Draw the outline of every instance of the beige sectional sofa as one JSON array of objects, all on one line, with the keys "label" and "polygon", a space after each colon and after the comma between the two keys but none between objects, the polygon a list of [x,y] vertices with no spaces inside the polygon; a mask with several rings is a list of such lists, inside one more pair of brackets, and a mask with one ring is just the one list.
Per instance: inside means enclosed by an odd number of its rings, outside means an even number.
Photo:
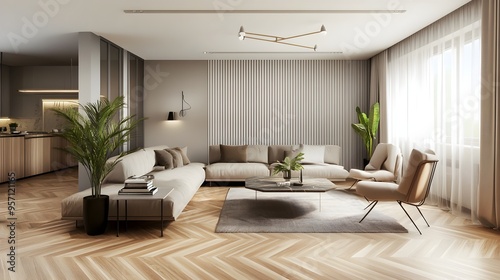
[{"label": "beige sectional sofa", "polygon": [[[168,146],[156,146],[139,150],[124,157],[122,159],[108,176],[102,188],[102,193],[107,195],[116,194],[123,187],[125,179],[133,175],[154,174],[154,185],[161,189],[165,188],[173,190],[164,201],[163,215],[165,220],[176,220],[186,206],[203,183],[205,179],[204,163],[190,163],[184,166],[168,170],[155,167],[156,159],[154,150],[160,150],[168,148]],[[130,201],[128,204],[128,220],[160,220],[160,201]],[[62,200],[61,204],[61,208],[62,219],[73,220],[83,220],[82,213],[83,206],[82,205],[83,197],[91,194],[91,190],[88,189],[72,195]],[[109,217],[112,220],[116,219],[116,201],[110,200]],[[124,209],[120,210],[120,216],[124,216]],[[124,203],[120,204],[121,208]]]},{"label": "beige sectional sofa", "polygon": [[[154,174],[154,186],[163,189],[174,189],[163,202],[163,215],[165,220],[176,220],[200,187],[204,181],[244,181],[247,177],[272,175],[273,163],[283,160],[286,155],[300,151],[305,153],[303,176],[325,178],[335,181],[345,180],[349,174],[340,164],[341,148],[335,145],[320,146],[302,145],[252,145],[236,146],[214,145],[209,148],[210,164],[192,163],[171,169],[166,169],[156,166],[157,160],[154,150],[163,150],[169,146],[158,146],[142,149],[127,155],[121,160],[107,177],[102,188],[102,195],[115,195],[123,187],[125,179],[133,175]],[[160,220],[160,201],[128,201],[128,220]],[[91,190],[87,189],[74,194],[62,200],[61,205],[62,220],[83,220],[83,197],[91,194]],[[116,220],[116,201],[110,200],[109,216],[110,220]],[[124,203],[120,203],[120,219],[125,218]],[[298,177],[298,173],[294,172],[291,176]]]},{"label": "beige sectional sofa", "polygon": [[[307,177],[326,178],[332,181],[344,181],[350,173],[340,165],[341,153],[341,147],[336,145],[302,145],[243,145],[239,146],[233,145],[211,145],[209,148],[209,164],[205,167],[206,175],[206,181],[244,181],[246,178],[256,176],[268,176],[272,175],[273,162],[281,161],[287,156],[301,151],[304,152],[303,171],[303,176]],[[292,177],[299,177],[298,172],[292,172]],[[273,176],[282,176],[279,174]]]}]

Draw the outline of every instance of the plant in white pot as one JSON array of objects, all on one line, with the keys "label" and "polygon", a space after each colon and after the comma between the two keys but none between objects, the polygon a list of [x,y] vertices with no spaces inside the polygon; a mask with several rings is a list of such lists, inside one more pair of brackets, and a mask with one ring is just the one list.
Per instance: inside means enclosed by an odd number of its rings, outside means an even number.
[{"label": "plant in white pot", "polygon": [[110,160],[111,155],[128,141],[131,131],[136,127],[139,120],[132,116],[116,121],[115,117],[125,105],[123,97],[118,97],[111,102],[106,99],[84,105],[80,104],[79,108],[53,108],[54,112],[66,120],[67,125],[60,136],[67,140],[69,145],[62,149],[70,154],[85,167],[90,180],[92,195],[85,197],[83,203],[83,214],[85,230],[90,235],[97,235],[105,232],[108,220],[109,200],[108,195],[101,195],[101,185],[106,177],[126,153],[122,153]]}]

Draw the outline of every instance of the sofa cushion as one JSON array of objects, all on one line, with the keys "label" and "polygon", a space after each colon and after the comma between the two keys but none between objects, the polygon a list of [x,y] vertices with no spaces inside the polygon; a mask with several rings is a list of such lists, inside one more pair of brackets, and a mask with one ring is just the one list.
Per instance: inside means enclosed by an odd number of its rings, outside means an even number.
[{"label": "sofa cushion", "polygon": [[[148,151],[142,149],[133,153],[123,156],[115,167],[108,175],[103,182],[110,183],[123,183],[125,180],[127,178],[134,175],[139,176],[146,174],[152,170],[156,162],[154,150]],[[117,157],[111,157],[110,161],[115,159]]]},{"label": "sofa cushion", "polygon": [[340,165],[341,159],[341,147],[337,145],[325,145],[325,151],[324,162],[327,163]]},{"label": "sofa cushion", "polygon": [[183,159],[180,151],[174,148],[170,148],[168,149],[164,149],[172,155],[173,159],[173,164],[174,168],[180,167],[184,166],[183,161]]},{"label": "sofa cushion", "polygon": [[221,161],[220,159],[221,162],[236,163],[240,163],[247,162],[247,145],[242,145],[238,146],[232,145],[220,145]]},{"label": "sofa cushion", "polygon": [[[166,220],[174,220],[178,217],[202,184],[205,178],[203,168],[204,165],[199,163],[193,163],[186,166],[170,170],[166,170],[157,172],[150,172],[155,176],[154,183],[156,187],[163,189],[174,189],[163,201],[163,215]],[[160,216],[160,201],[156,200],[134,201],[132,200],[128,202],[128,220],[159,220]],[[82,207],[83,197],[91,194],[91,189],[86,189],[63,199],[61,203],[61,213],[62,219],[79,220],[83,219]],[[123,186],[123,184],[107,184],[102,186],[102,194],[109,195],[116,195]],[[110,200],[109,211],[109,220],[116,220],[116,200]],[[124,219],[125,213],[125,203],[120,203],[120,219]]]},{"label": "sofa cushion", "polygon": [[179,151],[182,157],[183,163],[183,165],[187,165],[191,162],[190,161],[187,155],[187,147],[175,147],[174,149]]},{"label": "sofa cushion", "polygon": [[278,161],[282,162],[286,155],[284,154],[288,151],[298,148],[298,146],[286,145],[270,145],[268,148],[268,163],[270,164],[274,163]]},{"label": "sofa cushion", "polygon": [[266,145],[248,145],[247,150],[246,158],[247,162],[251,162],[266,163],[268,162],[268,146]]},{"label": "sofa cushion", "polygon": [[304,154],[304,158],[301,163],[324,163],[325,150],[325,146],[321,145],[307,145],[301,144],[300,147],[301,150]]},{"label": "sofa cushion", "polygon": [[156,165],[161,166],[162,166],[166,169],[170,169],[174,168],[173,160],[173,156],[168,151],[164,150],[154,150],[156,158]]},{"label": "sofa cushion", "polygon": [[250,177],[259,176],[269,176],[270,172],[267,164],[257,163],[230,163],[220,162],[218,163],[214,163],[206,166],[205,170],[206,172],[206,180],[222,180],[220,181],[229,180],[243,180]]},{"label": "sofa cushion", "polygon": [[290,150],[285,151],[285,157],[292,158],[296,157],[299,153],[303,152],[301,147],[297,147],[299,148],[295,148]]},{"label": "sofa cushion", "polygon": [[219,162],[221,159],[220,149],[220,145],[210,145],[209,148],[209,164],[212,163]]}]

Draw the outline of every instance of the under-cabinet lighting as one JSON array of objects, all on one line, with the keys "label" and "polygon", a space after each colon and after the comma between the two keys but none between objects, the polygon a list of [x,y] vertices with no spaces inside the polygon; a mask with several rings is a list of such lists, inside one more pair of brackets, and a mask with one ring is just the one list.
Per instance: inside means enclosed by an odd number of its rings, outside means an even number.
[{"label": "under-cabinet lighting", "polygon": [[80,91],[73,89],[21,89],[17,91],[20,93],[77,93]]}]

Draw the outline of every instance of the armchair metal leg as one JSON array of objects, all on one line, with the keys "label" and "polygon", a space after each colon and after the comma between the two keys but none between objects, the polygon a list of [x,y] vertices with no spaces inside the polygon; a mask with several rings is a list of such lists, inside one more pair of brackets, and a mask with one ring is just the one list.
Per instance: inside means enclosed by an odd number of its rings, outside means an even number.
[{"label": "armchair metal leg", "polygon": [[371,201],[373,202],[369,204],[372,205],[373,203],[373,205],[363,217],[359,222],[360,223],[364,220],[367,215],[371,212],[373,208],[377,205],[378,201],[377,200],[373,200],[375,201]]},{"label": "armchair metal leg", "polygon": [[[409,218],[420,234],[421,236],[422,234],[418,227],[411,217],[402,205],[402,202],[400,201],[398,201],[398,203],[403,210],[406,214],[408,218]],[[418,210],[418,207],[417,208]]]},{"label": "armchair metal leg", "polygon": [[348,190],[352,189],[354,185],[355,185],[361,180],[355,180],[353,184],[348,188]]},{"label": "armchair metal leg", "polygon": [[426,219],[421,211],[418,206],[415,206],[422,217],[428,226],[429,228],[430,226]]},{"label": "armchair metal leg", "polygon": [[370,202],[364,209],[365,210],[369,207],[374,203],[377,201],[371,201],[371,202],[365,197],[365,199],[369,202]]}]

